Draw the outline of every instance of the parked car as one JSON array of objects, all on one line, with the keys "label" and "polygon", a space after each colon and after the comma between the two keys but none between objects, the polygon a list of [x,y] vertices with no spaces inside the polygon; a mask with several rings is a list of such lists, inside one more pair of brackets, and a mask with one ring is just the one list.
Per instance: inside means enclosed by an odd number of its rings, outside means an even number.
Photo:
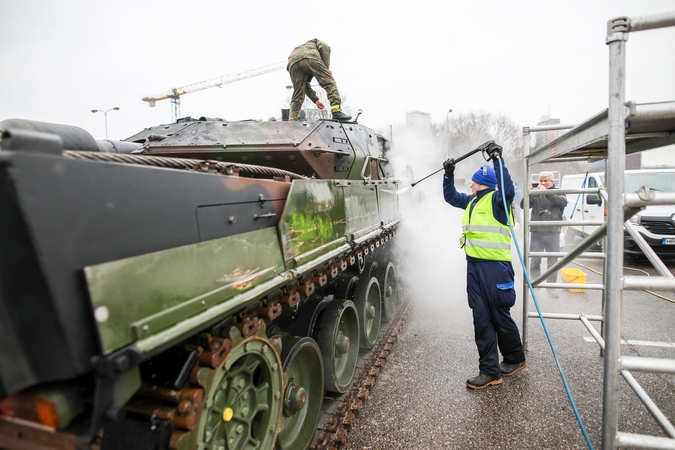
[{"label": "parked car", "polygon": [[[634,227],[659,256],[669,258],[675,257],[675,206],[668,205],[664,206],[648,206],[629,220]],[[635,192],[643,186],[658,192],[675,192],[675,169],[642,169],[625,171],[624,188],[625,192]],[[599,194],[568,194],[568,204],[564,214],[566,219],[594,221],[600,220],[607,215],[607,208]],[[561,189],[605,187],[604,173],[575,174],[562,176]],[[585,238],[598,228],[598,226],[588,226],[572,225],[567,227],[566,236],[567,242],[575,236]],[[624,253],[628,255],[639,256],[643,254],[636,241],[625,231]]]}]

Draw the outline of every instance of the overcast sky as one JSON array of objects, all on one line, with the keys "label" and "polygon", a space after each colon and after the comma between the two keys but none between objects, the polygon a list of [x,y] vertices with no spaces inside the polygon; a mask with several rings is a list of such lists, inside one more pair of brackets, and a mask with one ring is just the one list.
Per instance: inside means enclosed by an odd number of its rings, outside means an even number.
[{"label": "overcast sky", "polygon": [[[165,99],[152,108],[140,98],[216,77],[246,71],[284,60],[293,48],[311,38],[320,38],[332,47],[331,67],[339,88],[353,108],[364,110],[359,122],[380,130],[405,122],[405,111],[416,110],[430,113],[433,122],[443,122],[449,109],[457,112],[484,111],[506,113],[520,126],[533,125],[546,113],[567,123],[578,123],[608,107],[608,48],[605,43],[607,20],[619,16],[636,17],[675,10],[675,0],[453,1],[444,0],[303,2],[271,0],[236,1],[114,0],[0,0],[3,21],[0,30],[0,119],[21,118],[81,126],[98,138],[105,138],[104,115],[89,112],[93,109],[121,108],[108,114],[109,138],[121,140],[149,126],[171,122],[171,102]],[[285,69],[181,97],[181,116],[221,117],[228,120],[263,119],[280,115],[290,81]],[[627,99],[641,102],[675,100],[675,28],[632,33],[628,42]]]}]

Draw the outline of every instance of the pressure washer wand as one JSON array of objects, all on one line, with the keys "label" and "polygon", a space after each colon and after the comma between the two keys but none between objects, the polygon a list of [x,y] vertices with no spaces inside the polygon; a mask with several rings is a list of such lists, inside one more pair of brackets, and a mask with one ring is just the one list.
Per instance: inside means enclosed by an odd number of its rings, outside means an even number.
[{"label": "pressure washer wand", "polygon": [[417,184],[426,179],[434,175],[442,170],[445,170],[442,168],[430,174],[416,182],[411,183],[411,187],[413,187]]},{"label": "pressure washer wand", "polygon": [[[477,148],[472,150],[465,154],[457,158],[452,160],[453,164],[456,164],[461,161],[478,152],[486,150],[488,146],[495,142],[492,140],[484,143]],[[441,168],[436,171],[417,181],[418,182],[411,183],[411,187],[413,187],[417,184],[445,169]]]}]

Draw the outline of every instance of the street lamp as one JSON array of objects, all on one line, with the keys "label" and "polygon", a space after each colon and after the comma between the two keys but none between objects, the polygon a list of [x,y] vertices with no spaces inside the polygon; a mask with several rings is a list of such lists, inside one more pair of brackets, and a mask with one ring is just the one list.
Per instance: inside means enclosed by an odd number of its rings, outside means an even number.
[{"label": "street lamp", "polygon": [[450,133],[449,118],[449,114],[453,112],[451,108],[446,114],[446,125],[447,131],[446,129],[447,137],[447,144],[446,155],[446,159],[450,157]]},{"label": "street lamp", "polygon": [[106,141],[108,138],[108,134],[107,117],[107,113],[110,111],[117,111],[121,108],[117,107],[113,107],[113,108],[103,111],[103,110],[92,109],[91,112],[94,113],[100,112],[104,113],[105,123]]}]

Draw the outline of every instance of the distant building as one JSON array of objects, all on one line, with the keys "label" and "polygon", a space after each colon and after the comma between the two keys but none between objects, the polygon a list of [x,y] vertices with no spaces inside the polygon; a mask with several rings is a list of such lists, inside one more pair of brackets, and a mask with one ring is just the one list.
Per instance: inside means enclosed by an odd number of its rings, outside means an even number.
[{"label": "distant building", "polygon": [[[538,148],[553,140],[567,132],[567,130],[548,130],[550,131],[535,132],[535,148]],[[550,118],[546,115],[541,117],[540,122],[537,123],[537,126],[560,125],[561,121],[557,118]]]},{"label": "distant building", "polygon": [[406,125],[409,127],[431,127],[431,114],[419,111],[407,111],[406,114]]}]

